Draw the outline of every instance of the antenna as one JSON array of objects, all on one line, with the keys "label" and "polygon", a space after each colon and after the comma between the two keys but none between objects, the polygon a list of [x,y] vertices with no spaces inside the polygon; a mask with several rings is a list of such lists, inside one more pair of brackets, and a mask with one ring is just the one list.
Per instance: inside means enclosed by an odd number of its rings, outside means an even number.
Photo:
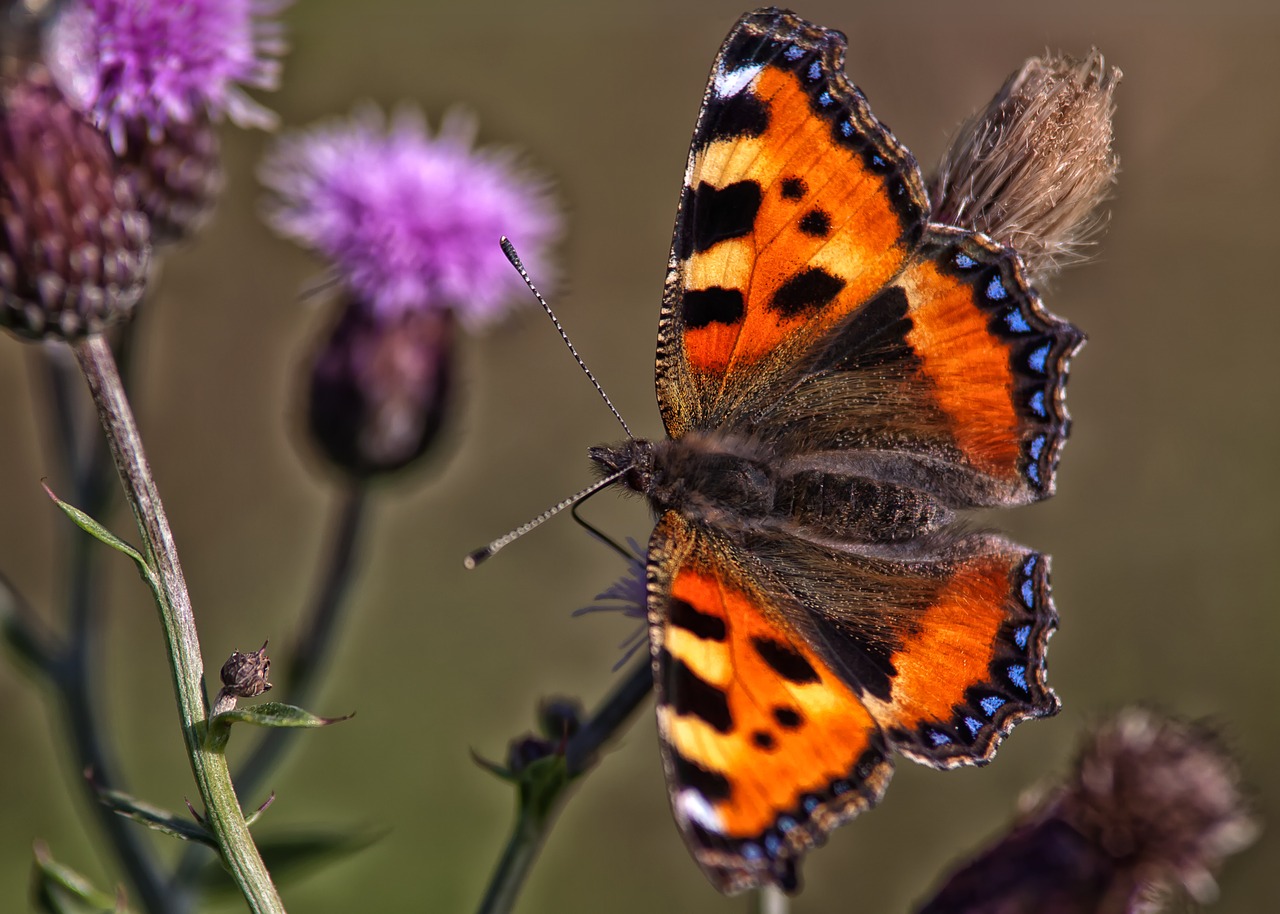
[{"label": "antenna", "polygon": [[[512,243],[505,235],[500,238],[500,246],[507,258],[518,272],[528,288],[536,298],[550,318],[577,363],[584,372],[622,427],[628,438],[634,438],[627,424],[576,350],[553,311],[534,285]],[[560,510],[559,506],[550,513]]]},{"label": "antenna", "polygon": [[472,552],[464,558],[464,567],[469,570],[474,568],[520,537],[534,529],[553,516],[566,508],[577,504],[621,478],[630,468],[626,467],[599,480],[590,486],[550,508],[503,536],[493,541],[486,546]]}]

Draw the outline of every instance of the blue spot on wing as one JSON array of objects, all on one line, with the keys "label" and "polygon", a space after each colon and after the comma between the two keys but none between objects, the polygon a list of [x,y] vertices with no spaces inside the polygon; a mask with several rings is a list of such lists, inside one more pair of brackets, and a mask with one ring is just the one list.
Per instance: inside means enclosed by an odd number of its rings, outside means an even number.
[{"label": "blue spot on wing", "polygon": [[978,264],[974,259],[963,253],[957,253],[954,259],[955,265],[961,269],[971,269]]},{"label": "blue spot on wing", "polygon": [[1035,463],[1029,463],[1026,468],[1026,475],[1033,483],[1039,485],[1041,481],[1040,473],[1038,465]]},{"label": "blue spot on wing", "polygon": [[1050,343],[1044,343],[1039,347],[1032,351],[1028,357],[1028,365],[1034,370],[1039,373],[1045,373],[1047,359],[1050,349]]},{"label": "blue spot on wing", "polygon": [[752,843],[744,843],[740,849],[742,856],[748,860],[760,860],[764,855],[759,845]]},{"label": "blue spot on wing", "polygon": [[1019,627],[1015,630],[1014,637],[1015,644],[1021,649],[1025,649],[1027,646],[1031,629],[1031,625],[1024,625]]},{"label": "blue spot on wing", "polygon": [[970,732],[972,736],[976,736],[982,727],[982,722],[973,717],[966,716],[963,721],[965,725]]},{"label": "blue spot on wing", "polygon": [[802,803],[802,807],[807,814],[811,814],[819,807],[819,802],[814,796],[806,796]]},{"label": "blue spot on wing", "polygon": [[934,746],[940,746],[948,744],[952,742],[951,736],[936,730],[929,730],[928,735],[930,740]]},{"label": "blue spot on wing", "polygon": [[1044,391],[1038,390],[1031,395],[1029,402],[1030,407],[1037,416],[1046,417],[1045,400]]},{"label": "blue spot on wing", "polygon": [[828,107],[834,102],[828,91],[824,91],[817,97],[818,104],[823,107]]},{"label": "blue spot on wing", "polygon": [[993,301],[999,301],[1005,299],[1008,293],[1002,283],[1001,278],[997,275],[990,280],[986,288],[985,294],[987,298]]},{"label": "blue spot on wing", "polygon": [[804,50],[797,46],[789,45],[784,52],[784,56],[787,60],[794,61],[803,56]]},{"label": "blue spot on wing", "polygon": [[878,155],[872,155],[872,163],[877,167],[883,167],[887,164],[884,159]]},{"label": "blue spot on wing", "polygon": [[1046,437],[1043,435],[1039,435],[1030,442],[1029,449],[1029,453],[1033,460],[1039,460],[1040,457],[1046,444]]},{"label": "blue spot on wing", "polygon": [[782,845],[781,840],[776,834],[770,833],[764,838],[765,850],[770,857],[776,857],[781,849]]},{"label": "blue spot on wing", "polygon": [[1005,315],[1005,322],[1011,332],[1020,333],[1027,333],[1031,331],[1031,327],[1019,309],[1015,307],[1008,310]]},{"label": "blue spot on wing", "polygon": [[1021,690],[1025,692],[1029,691],[1026,680],[1026,667],[1021,664],[1013,664],[1008,667],[1008,676],[1010,681]]},{"label": "blue spot on wing", "polygon": [[[1034,586],[1032,580],[1028,579],[1023,581],[1020,591],[1022,601],[1028,609],[1034,608]],[[1019,645],[1020,647],[1026,645]]]},{"label": "blue spot on wing", "polygon": [[807,72],[808,80],[815,81],[819,79],[821,75],[821,71],[819,63],[815,60],[810,66]]},{"label": "blue spot on wing", "polygon": [[980,705],[988,717],[992,717],[1001,706],[1005,703],[1005,699],[1000,698],[996,696],[989,696],[980,700]]},{"label": "blue spot on wing", "polygon": [[854,127],[851,122],[845,121],[840,124],[840,129],[843,136],[850,137],[854,134]]},{"label": "blue spot on wing", "polygon": [[785,815],[778,818],[777,826],[784,834],[794,829],[798,824],[794,818]]}]

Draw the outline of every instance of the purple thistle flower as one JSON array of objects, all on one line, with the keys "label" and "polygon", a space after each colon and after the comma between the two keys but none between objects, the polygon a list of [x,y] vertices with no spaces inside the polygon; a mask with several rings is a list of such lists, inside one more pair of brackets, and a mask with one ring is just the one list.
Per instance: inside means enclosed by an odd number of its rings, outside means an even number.
[{"label": "purple thistle flower", "polygon": [[339,278],[355,299],[386,320],[415,309],[453,309],[464,324],[477,328],[505,312],[512,304],[530,298],[522,282],[499,248],[500,235],[510,236],[532,274],[545,283],[551,273],[547,250],[560,232],[561,218],[545,179],[524,169],[509,150],[474,150],[475,119],[458,111],[447,115],[433,138],[420,112],[401,108],[389,124],[378,109],[365,105],[348,120],[331,121],[281,138],[260,167],[260,180],[277,195],[267,202],[266,218],[276,230],[332,262]]},{"label": "purple thistle flower", "polygon": [[45,57],[63,91],[105,131],[118,155],[124,155],[131,125],[145,123],[153,143],[163,136],[166,125],[191,123],[204,118],[219,120],[224,114],[242,127],[274,127],[275,115],[248,97],[240,86],[272,90],[278,83],[283,42],[281,25],[275,17],[288,0],[79,0],[61,16],[50,35]]}]

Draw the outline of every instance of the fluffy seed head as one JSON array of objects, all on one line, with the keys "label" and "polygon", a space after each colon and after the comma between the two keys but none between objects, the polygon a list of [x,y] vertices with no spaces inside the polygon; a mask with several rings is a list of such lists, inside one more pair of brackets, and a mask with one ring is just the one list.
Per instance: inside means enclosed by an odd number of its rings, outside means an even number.
[{"label": "fluffy seed head", "polygon": [[974,115],[960,129],[940,165],[931,187],[934,221],[981,231],[1021,253],[1031,281],[1041,283],[1064,266],[1087,259],[1087,249],[1106,221],[1099,208],[1115,180],[1119,164],[1112,148],[1113,95],[1122,73],[1106,64],[1096,48],[1083,60],[1054,54],[1031,59],[1012,75],[984,110]]}]

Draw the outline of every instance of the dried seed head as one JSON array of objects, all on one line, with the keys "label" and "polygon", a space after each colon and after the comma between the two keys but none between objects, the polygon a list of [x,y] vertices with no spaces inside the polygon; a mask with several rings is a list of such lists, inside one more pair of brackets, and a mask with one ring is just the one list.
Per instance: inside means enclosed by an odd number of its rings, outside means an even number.
[{"label": "dried seed head", "polygon": [[1115,180],[1119,164],[1112,148],[1113,95],[1122,73],[1106,64],[1096,48],[1084,60],[1053,54],[1031,59],[1012,75],[990,103],[960,128],[931,183],[932,217],[935,221],[980,231],[1020,252],[1032,282],[1041,283],[1064,266],[1087,259],[1087,248],[1107,219],[1098,209]]},{"label": "dried seed head", "polygon": [[1133,914],[1158,910],[1169,894],[1180,890],[1199,902],[1211,901],[1217,893],[1212,874],[1224,859],[1250,844],[1258,832],[1240,787],[1237,767],[1216,734],[1206,727],[1161,717],[1143,708],[1127,709],[1096,731],[1077,759],[1075,770],[1056,806],[1059,815],[1125,867],[1133,887]]},{"label": "dried seed head", "polygon": [[400,469],[418,460],[433,443],[445,417],[451,391],[455,319],[451,309],[408,310],[384,318],[358,302],[347,304],[312,363],[308,409],[309,430],[325,457],[342,471],[360,479]]},{"label": "dried seed head", "polygon": [[1209,729],[1160,716],[1139,707],[1124,710],[1089,735],[1069,777],[1019,817],[1007,834],[956,870],[918,914],[1152,914],[1179,890],[1200,903],[1212,899],[1216,888],[1212,874],[1227,856],[1250,844],[1257,831],[1240,788],[1235,764]]},{"label": "dried seed head", "polygon": [[223,684],[223,693],[240,698],[249,698],[258,696],[271,689],[272,685],[268,680],[272,660],[266,655],[267,641],[256,652],[244,653],[235,650],[221,668],[220,677]]},{"label": "dried seed head", "polygon": [[127,182],[121,179],[105,138],[70,105],[42,68],[30,67],[17,79],[0,82],[0,324],[25,337],[75,338],[102,330],[108,323],[130,314],[143,293],[150,253],[148,225]]}]

